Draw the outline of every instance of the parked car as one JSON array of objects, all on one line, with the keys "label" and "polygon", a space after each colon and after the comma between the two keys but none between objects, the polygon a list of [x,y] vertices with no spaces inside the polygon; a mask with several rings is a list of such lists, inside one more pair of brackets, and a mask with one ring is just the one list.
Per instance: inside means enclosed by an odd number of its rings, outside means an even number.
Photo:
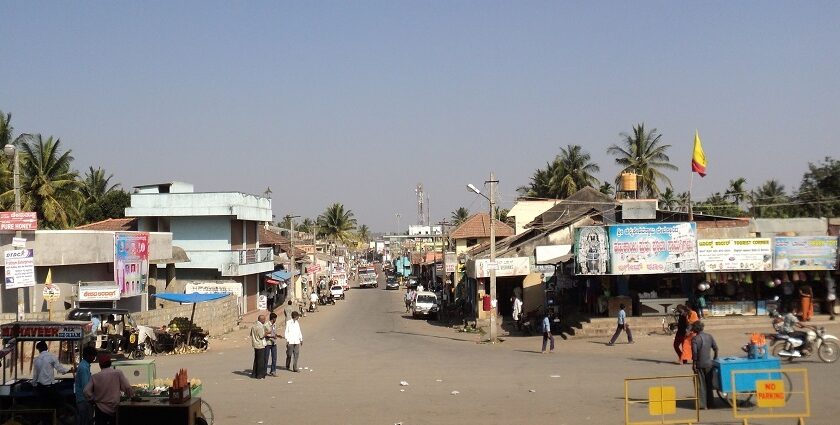
[{"label": "parked car", "polygon": [[385,289],[388,290],[397,290],[401,287],[400,286],[399,282],[397,281],[395,277],[391,276],[391,277],[386,278]]},{"label": "parked car", "polygon": [[432,292],[423,291],[421,292],[417,292],[415,299],[412,303],[411,309],[413,318],[422,317],[430,317],[434,319],[438,317],[439,308],[437,295]]},{"label": "parked car", "polygon": [[331,286],[330,291],[334,299],[345,299],[345,291],[343,286],[339,285],[335,285]]}]

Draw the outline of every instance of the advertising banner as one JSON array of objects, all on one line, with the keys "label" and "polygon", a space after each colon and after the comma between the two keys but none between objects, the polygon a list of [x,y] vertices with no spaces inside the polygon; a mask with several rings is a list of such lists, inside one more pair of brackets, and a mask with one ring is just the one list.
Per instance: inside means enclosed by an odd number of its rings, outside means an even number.
[{"label": "advertising banner", "polygon": [[78,293],[80,302],[99,301],[115,301],[120,299],[120,290],[118,286],[114,285],[110,286],[88,285],[80,284]]},{"label": "advertising banner", "polygon": [[612,274],[622,275],[693,272],[699,271],[697,256],[696,223],[660,223],[616,225],[608,227],[608,240],[610,255],[610,269]]},{"label": "advertising banner", "polygon": [[18,341],[34,341],[45,340],[49,341],[62,340],[78,340],[83,337],[85,329],[84,325],[80,324],[48,323],[39,323],[19,323],[2,325],[0,328],[4,340],[14,338]]},{"label": "advertising banner", "polygon": [[772,263],[773,245],[770,238],[750,238],[748,239],[708,239],[698,240],[697,247],[697,252],[700,271],[707,272],[750,271],[772,271]]},{"label": "advertising banner", "polygon": [[609,259],[607,229],[599,226],[587,226],[576,229],[575,234],[574,254],[575,262],[575,274],[582,275],[600,275],[607,274],[609,270]]},{"label": "advertising banner", "polygon": [[18,250],[11,250],[5,251],[5,289],[11,289],[22,288],[35,286],[34,249],[20,249]]},{"label": "advertising banner", "polygon": [[0,212],[0,231],[32,231],[37,230],[37,212]]},{"label": "advertising banner", "polygon": [[149,266],[149,234],[144,232],[115,232],[114,276],[116,285],[120,288],[120,294],[122,298],[140,295],[145,292],[147,283]]},{"label": "advertising banner", "polygon": [[800,237],[774,237],[774,270],[835,270],[837,266],[837,258],[838,238],[834,236],[804,236]]},{"label": "advertising banner", "polygon": [[[530,262],[528,257],[512,257],[510,258],[496,258],[495,263],[496,277],[523,276],[530,274]],[[491,264],[489,259],[479,259],[472,262],[474,278],[487,278],[489,275]]]}]

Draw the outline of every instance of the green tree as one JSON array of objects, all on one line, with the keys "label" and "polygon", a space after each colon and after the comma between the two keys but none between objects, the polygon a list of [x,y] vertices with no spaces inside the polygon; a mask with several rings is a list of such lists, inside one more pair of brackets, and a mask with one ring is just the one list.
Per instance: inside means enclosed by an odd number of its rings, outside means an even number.
[{"label": "green tree", "polygon": [[729,186],[724,195],[731,200],[740,207],[747,198],[749,194],[745,188],[746,180],[744,177],[740,177],[729,181]]},{"label": "green tree", "polygon": [[351,210],[347,209],[341,203],[334,203],[327,208],[317,219],[318,233],[333,242],[341,242],[346,245],[353,239],[353,235],[352,231],[356,228],[357,223]]},{"label": "green tree", "polygon": [[470,217],[470,213],[468,209],[464,207],[460,207],[451,213],[451,218],[453,222],[453,225],[457,226],[461,224],[465,221]]},{"label": "green tree", "polygon": [[[35,135],[20,146],[21,150],[21,197],[24,210],[38,212],[43,228],[66,228],[77,218],[73,215],[79,212],[75,207],[81,197],[80,186],[77,173],[71,169],[72,158],[70,150],[62,153],[60,140],[51,137],[45,140],[39,135]],[[13,191],[9,190],[2,194],[3,200],[14,199]]]},{"label": "green tree", "polygon": [[600,170],[599,166],[591,161],[591,155],[579,145],[569,145],[564,148],[560,148],[560,152],[553,161],[546,164],[546,168],[536,170],[532,176],[530,183],[517,189],[520,194],[527,196],[545,198],[565,198],[586,186],[595,187],[600,181],[593,175]]},{"label": "green tree", "polygon": [[[0,197],[0,209],[5,210],[10,210],[14,208],[13,183],[13,162],[7,158],[5,154],[0,154],[0,194],[5,194],[7,191],[12,193],[11,197],[4,196]],[[8,143],[19,149],[28,141],[33,137],[29,134],[20,134],[14,137],[14,129],[11,123],[12,114],[0,111],[0,148],[5,147]],[[19,153],[21,164],[25,158]]]},{"label": "green tree", "polygon": [[602,182],[598,189],[603,194],[611,196],[615,194],[615,187],[610,183],[606,181],[605,181],[603,182]]},{"label": "green tree", "polygon": [[301,231],[299,232],[309,233],[313,231],[315,222],[310,218],[306,217],[296,228],[296,230]]},{"label": "green tree", "polygon": [[510,210],[508,209],[502,208],[497,206],[496,208],[495,206],[494,216],[496,219],[504,223],[508,223],[509,219],[508,214]]},{"label": "green tree", "polygon": [[95,202],[84,204],[84,218],[87,223],[100,221],[111,218],[125,218],[125,209],[129,207],[131,199],[130,194],[123,190],[119,189],[115,189],[107,192]]},{"label": "green tree", "polygon": [[623,133],[619,134],[623,139],[621,146],[614,144],[607,149],[607,153],[616,156],[615,162],[623,168],[616,178],[616,184],[620,183],[620,173],[631,172],[636,174],[639,194],[656,199],[661,192],[660,182],[670,187],[672,183],[664,171],[668,170],[675,171],[679,169],[671,163],[667,152],[671,145],[663,144],[662,137],[655,128],[649,131],[645,130],[644,122],[633,127],[633,134]]},{"label": "green tree", "polygon": [[703,201],[696,203],[693,210],[697,213],[702,213],[712,215],[730,217],[739,217],[744,215],[744,212],[733,202],[728,200],[727,195],[716,192]]},{"label": "green tree", "polygon": [[785,187],[775,179],[771,179],[752,191],[750,195],[751,209],[754,216],[762,218],[786,218],[790,217],[788,205],[790,199],[786,192]]},{"label": "green tree", "polygon": [[357,233],[357,237],[361,243],[367,244],[370,240],[370,230],[368,226],[364,224],[363,224],[358,227]]},{"label": "green tree", "polygon": [[82,181],[80,190],[86,202],[93,204],[99,201],[106,195],[114,191],[119,190],[120,183],[111,184],[110,181],[113,177],[113,175],[106,176],[106,172],[101,168],[94,169],[91,165],[86,172]]},{"label": "green tree", "polygon": [[664,192],[660,194],[659,199],[660,206],[661,208],[669,211],[673,211],[679,206],[680,202],[676,194],[670,186]]},{"label": "green tree", "polygon": [[797,200],[802,202],[798,212],[802,215],[814,217],[840,217],[840,161],[827,156],[822,163],[808,163],[808,170],[804,175],[797,194]]},{"label": "green tree", "polygon": [[551,179],[555,172],[554,167],[558,166],[557,160],[552,162],[546,162],[546,169],[537,169],[532,176],[529,184],[520,187],[516,190],[522,195],[525,196],[543,198],[550,198],[555,197],[550,186]]}]

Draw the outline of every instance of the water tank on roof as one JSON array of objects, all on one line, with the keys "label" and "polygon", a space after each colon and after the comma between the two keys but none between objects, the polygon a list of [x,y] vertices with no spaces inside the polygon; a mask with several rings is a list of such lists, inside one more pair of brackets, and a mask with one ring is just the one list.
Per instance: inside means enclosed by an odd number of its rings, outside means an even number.
[{"label": "water tank on roof", "polygon": [[628,173],[626,172],[621,174],[620,183],[620,191],[629,192],[635,192],[637,189],[637,176],[633,173]]}]

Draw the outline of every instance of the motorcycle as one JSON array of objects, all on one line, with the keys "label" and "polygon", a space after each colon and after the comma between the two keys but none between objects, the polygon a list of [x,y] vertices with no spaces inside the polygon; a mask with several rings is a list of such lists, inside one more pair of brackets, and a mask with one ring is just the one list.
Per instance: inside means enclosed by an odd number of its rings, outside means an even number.
[{"label": "motorcycle", "polygon": [[335,300],[331,293],[327,293],[319,297],[319,304],[322,305],[335,305]]},{"label": "motorcycle", "polygon": [[772,352],[773,356],[779,357],[788,361],[792,361],[796,358],[806,358],[815,353],[824,363],[832,363],[840,359],[840,339],[832,335],[826,333],[824,327],[807,327],[807,329],[799,334],[805,334],[806,338],[798,337],[801,335],[792,335],[782,332],[781,325],[781,316],[776,314],[773,325],[777,333],[769,336],[773,339]]}]

